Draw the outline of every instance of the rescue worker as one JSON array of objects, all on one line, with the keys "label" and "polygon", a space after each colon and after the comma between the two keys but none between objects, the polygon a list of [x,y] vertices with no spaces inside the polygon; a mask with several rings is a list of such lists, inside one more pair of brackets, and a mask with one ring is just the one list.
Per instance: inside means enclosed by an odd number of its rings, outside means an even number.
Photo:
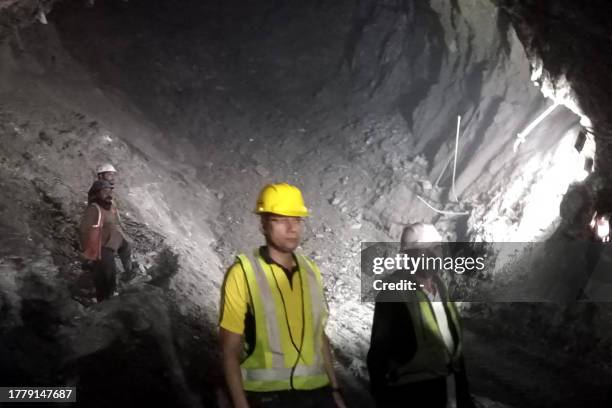
[{"label": "rescue worker", "polygon": [[[103,180],[109,182],[114,189],[117,171],[113,165],[109,163],[103,163],[97,167],[96,172],[97,176],[97,180]],[[131,266],[130,270],[124,268],[124,272],[121,276],[122,281],[126,282],[132,279],[135,275],[137,270],[140,269],[140,265],[136,262],[129,261]],[[122,226],[117,203],[117,198],[113,196],[113,205],[117,212],[117,216],[119,220],[119,226],[122,227]],[[95,197],[95,193],[90,190],[88,194],[88,203],[91,203]],[[128,252],[131,253],[131,249],[129,241],[126,240],[126,245],[128,245]]]},{"label": "rescue worker", "polygon": [[299,188],[281,182],[265,186],[260,193],[255,211],[261,218],[261,229],[267,245],[239,255],[226,274],[221,294],[220,341],[225,378],[234,407],[318,407],[345,407],[333,368],[329,342],[324,330],[328,314],[320,272],[313,261],[295,252],[300,243],[304,220],[309,214]]},{"label": "rescue worker", "polygon": [[126,276],[132,275],[135,266],[131,261],[131,247],[121,226],[118,211],[113,202],[113,186],[106,180],[96,180],[89,191],[92,198],[84,213],[80,226],[80,240],[83,256],[89,269],[93,272],[96,291],[96,297],[98,301],[107,299],[115,294],[116,288],[116,273],[115,254],[120,256]]},{"label": "rescue worker", "polygon": [[[369,350],[367,360],[372,392],[379,407],[405,407],[409,406],[435,408],[474,408],[469,392],[462,352],[462,338],[460,318],[455,304],[447,299],[445,288],[441,280],[430,271],[418,270],[412,275],[407,271],[396,271],[392,277],[397,279],[409,276],[417,285],[417,291],[404,294],[401,302],[376,302]],[[415,257],[425,254],[429,256],[442,256],[441,252],[436,252],[433,245],[443,240],[432,224],[415,223],[405,228],[402,234],[400,247],[402,252]]]}]

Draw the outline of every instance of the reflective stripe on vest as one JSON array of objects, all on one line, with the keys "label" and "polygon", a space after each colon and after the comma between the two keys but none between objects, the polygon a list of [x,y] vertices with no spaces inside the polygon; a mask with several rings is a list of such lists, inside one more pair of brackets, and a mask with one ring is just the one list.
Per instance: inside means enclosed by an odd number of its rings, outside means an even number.
[{"label": "reflective stripe on vest", "polygon": [[96,203],[92,203],[96,208],[98,212],[98,219],[97,224],[92,226],[94,228],[98,228],[102,226],[101,222],[102,220],[102,212],[98,204]]},{"label": "reflective stripe on vest", "polygon": [[454,351],[449,351],[443,339],[430,303],[422,292],[418,291],[416,294],[417,298],[413,301],[406,303],[412,322],[416,339],[416,349],[415,354],[411,360],[396,370],[394,376],[398,380],[392,384],[396,385],[445,377],[454,372],[459,370],[460,359],[462,354],[462,336],[458,312],[453,302],[444,302],[446,306],[445,310],[448,311],[448,321],[455,329],[457,337]]},{"label": "reflective stripe on vest", "polygon": [[[238,257],[244,269],[252,300],[252,305],[255,318],[255,346],[253,352],[241,364],[244,389],[251,391],[269,391],[291,389],[290,380],[292,368],[297,360],[298,352],[292,344],[287,319],[277,286],[271,273],[266,270],[268,265],[255,250],[253,254],[242,254]],[[321,350],[323,330],[327,312],[323,296],[323,290],[320,277],[304,256],[296,255],[301,282],[301,287],[304,315],[303,342],[300,346],[300,338],[294,338],[296,345],[301,348],[300,360],[295,369],[293,377],[293,384],[295,389],[312,389],[327,385],[329,381],[325,372]]]},{"label": "reflective stripe on vest", "polygon": [[[265,369],[243,369],[243,379],[257,381],[281,381],[289,378],[293,367],[281,367],[283,368]],[[308,376],[315,376],[323,374],[325,373],[321,371],[321,367],[314,365],[309,366],[301,364],[299,364],[294,371],[294,378]]]}]

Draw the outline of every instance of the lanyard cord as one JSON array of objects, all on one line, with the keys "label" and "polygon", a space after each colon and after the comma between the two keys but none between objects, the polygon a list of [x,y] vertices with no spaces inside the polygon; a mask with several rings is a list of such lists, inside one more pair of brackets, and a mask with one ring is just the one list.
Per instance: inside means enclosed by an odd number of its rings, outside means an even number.
[{"label": "lanyard cord", "polygon": [[300,359],[304,341],[305,323],[305,317],[304,294],[303,284],[300,267],[298,262],[298,270],[297,272],[300,279],[301,298],[302,308],[302,327],[300,343],[300,347],[298,348],[293,338],[289,322],[287,310],[285,300],[271,265],[268,264],[270,271],[273,277],[278,291],[280,295],[283,306],[285,318],[291,342],[294,347],[298,353],[296,360],[291,370],[290,379],[290,386],[292,390],[296,390],[293,384],[294,375],[295,371]]}]

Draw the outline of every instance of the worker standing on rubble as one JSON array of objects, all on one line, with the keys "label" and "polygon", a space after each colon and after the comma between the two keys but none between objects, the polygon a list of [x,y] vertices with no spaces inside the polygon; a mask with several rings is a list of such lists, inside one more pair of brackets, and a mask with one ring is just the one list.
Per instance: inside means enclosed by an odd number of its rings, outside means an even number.
[{"label": "worker standing on rubble", "polygon": [[[124,273],[120,275],[122,281],[126,282],[134,277],[139,267],[139,264],[131,261],[131,255],[132,251],[130,242],[126,239],[123,245],[120,256],[123,256],[122,261],[122,265],[132,265],[126,270],[124,266]],[[116,179],[117,171],[111,163],[103,163],[97,167],[96,172],[97,176],[97,180],[107,181],[114,188]],[[117,198],[113,195],[113,205],[116,211],[119,228],[123,233],[123,229],[117,203]],[[88,203],[91,203],[95,198],[95,193],[90,190],[88,193]]]},{"label": "worker standing on rubble", "polygon": [[[468,388],[462,351],[463,345],[459,313],[454,303],[448,300],[444,284],[433,272],[421,268],[412,275],[418,285],[417,290],[406,293],[406,297],[394,302],[376,302],[370,348],[367,359],[372,391],[378,407],[387,407],[474,408]],[[434,256],[442,256],[434,249],[443,239],[432,224],[415,223],[405,228],[402,234],[400,247],[402,252],[417,257],[424,253]]]},{"label": "worker standing on rubble", "polygon": [[89,191],[90,201],[86,209],[80,225],[80,242],[83,253],[82,254],[89,269],[93,272],[97,300],[101,301],[110,297],[116,292],[116,271],[115,256],[119,254],[126,276],[132,275],[136,266],[131,260],[131,247],[121,226],[118,211],[113,202],[113,187],[108,180],[96,180]]},{"label": "worker standing on rubble", "polygon": [[293,408],[308,407],[345,407],[334,371],[329,342],[324,330],[328,314],[320,272],[313,261],[295,252],[300,243],[303,227],[303,219],[309,214],[299,189],[291,185],[283,183],[267,185],[260,193],[255,212],[260,215],[262,232],[267,245],[241,255],[226,274],[221,295],[220,340],[226,382],[235,407],[289,407]]}]

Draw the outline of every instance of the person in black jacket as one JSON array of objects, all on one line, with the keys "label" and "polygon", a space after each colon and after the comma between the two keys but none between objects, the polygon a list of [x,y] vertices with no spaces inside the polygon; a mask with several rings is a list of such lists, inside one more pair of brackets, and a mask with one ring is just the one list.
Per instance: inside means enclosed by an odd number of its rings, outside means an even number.
[{"label": "person in black jacket", "polygon": [[[372,393],[379,407],[469,408],[474,407],[469,391],[462,351],[461,327],[458,312],[453,302],[447,301],[443,283],[434,275],[419,270],[413,275],[406,271],[396,271],[390,278],[394,280],[407,278],[414,280],[423,287],[407,296],[403,302],[376,302],[375,307],[370,346],[367,361]],[[423,242],[438,242],[442,240],[433,225],[418,223],[407,226],[402,235],[401,246],[404,253],[410,253],[410,247]],[[427,246],[420,245],[419,254],[427,250]]]}]

